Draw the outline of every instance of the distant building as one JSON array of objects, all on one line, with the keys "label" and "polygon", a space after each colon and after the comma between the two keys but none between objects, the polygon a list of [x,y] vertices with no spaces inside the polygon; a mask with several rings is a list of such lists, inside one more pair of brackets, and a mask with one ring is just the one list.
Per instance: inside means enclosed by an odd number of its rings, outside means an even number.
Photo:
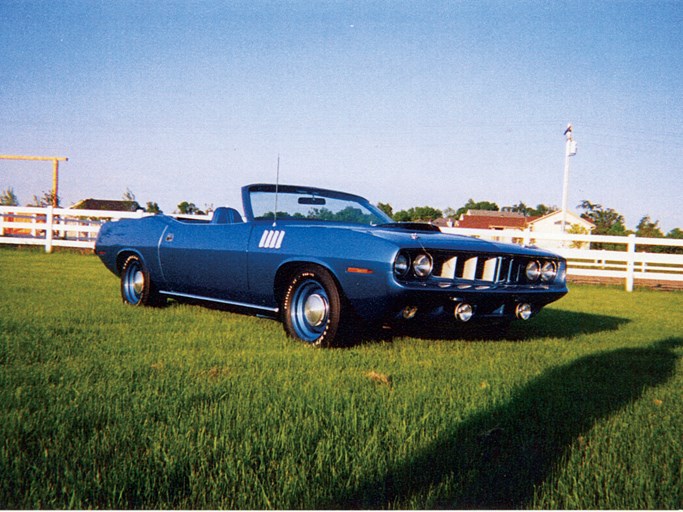
[{"label": "distant building", "polygon": [[[563,216],[561,211],[554,211],[542,217],[537,217],[528,223],[532,231],[543,232],[562,232],[562,218]],[[596,227],[594,223],[570,211],[567,211],[566,222],[566,230],[569,231],[575,226],[588,233],[592,232]]]},{"label": "distant building", "polygon": [[[533,233],[562,233],[562,211],[555,211],[543,216],[525,216],[521,213],[507,210],[499,211],[469,210],[457,220],[448,222],[451,219],[440,219],[434,223],[441,227],[449,227],[471,229],[527,231]],[[590,234],[596,227],[593,223],[571,212],[567,212],[566,229],[569,232]],[[536,241],[532,239],[532,243],[550,249],[563,247],[563,241],[542,240]],[[521,241],[522,237],[497,237],[496,240],[516,243]],[[589,243],[575,243],[574,248],[587,248]]]},{"label": "distant building", "polygon": [[110,211],[133,212],[144,209],[137,201],[123,200],[106,200],[89,198],[80,201],[69,207],[72,209],[97,210],[104,211]]},{"label": "distant building", "polygon": [[[563,216],[561,211],[555,211],[544,216],[536,218],[527,225],[532,232],[545,233],[562,233],[562,220]],[[567,211],[566,218],[566,232],[572,232],[576,234],[584,233],[589,234],[596,228],[595,224],[588,220],[582,218],[578,215],[570,211]],[[543,240],[542,247],[551,249],[563,247],[563,241],[557,241]],[[574,248],[588,248],[588,243],[580,243],[574,242]]]},{"label": "distant building", "polygon": [[473,210],[469,210],[455,222],[453,227],[475,229],[494,229],[498,230],[509,229],[515,229],[524,230],[530,221],[539,217],[526,217],[521,213],[517,212],[501,211]]}]

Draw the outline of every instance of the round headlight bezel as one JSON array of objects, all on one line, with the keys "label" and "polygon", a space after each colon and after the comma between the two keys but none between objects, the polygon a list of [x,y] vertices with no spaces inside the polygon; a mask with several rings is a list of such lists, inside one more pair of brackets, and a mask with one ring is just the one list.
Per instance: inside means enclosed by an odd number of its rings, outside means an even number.
[{"label": "round headlight bezel", "polygon": [[396,276],[400,277],[404,277],[409,273],[410,267],[411,262],[409,256],[401,251],[397,255],[394,261],[393,269]]},{"label": "round headlight bezel", "polygon": [[424,278],[428,277],[431,273],[433,269],[433,259],[429,254],[425,253],[420,253],[415,256],[412,262],[412,266],[414,275],[419,278]]},{"label": "round headlight bezel", "polygon": [[547,260],[542,264],[541,269],[541,281],[546,283],[550,283],[554,281],[558,274],[558,268],[557,263],[551,260]]},{"label": "round headlight bezel", "polygon": [[525,268],[525,275],[528,281],[533,282],[538,281],[541,277],[541,265],[539,261],[535,260],[530,260],[527,264]]},{"label": "round headlight bezel", "polygon": [[456,319],[462,322],[468,322],[474,315],[474,309],[472,305],[468,303],[463,302],[455,306],[454,311],[454,315]]}]

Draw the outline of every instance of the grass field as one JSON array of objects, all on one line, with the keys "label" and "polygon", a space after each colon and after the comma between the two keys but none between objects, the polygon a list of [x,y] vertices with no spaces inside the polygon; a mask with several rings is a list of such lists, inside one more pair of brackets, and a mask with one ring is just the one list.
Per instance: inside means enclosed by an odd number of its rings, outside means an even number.
[{"label": "grass field", "polygon": [[402,337],[335,350],[314,350],[286,338],[278,322],[177,303],[163,309],[126,308],[119,299],[118,282],[94,256],[0,248],[0,508],[297,508],[542,508],[679,509],[683,507],[683,292],[641,291],[629,294],[618,288],[579,286],[527,324],[515,324],[505,341],[435,340]]}]

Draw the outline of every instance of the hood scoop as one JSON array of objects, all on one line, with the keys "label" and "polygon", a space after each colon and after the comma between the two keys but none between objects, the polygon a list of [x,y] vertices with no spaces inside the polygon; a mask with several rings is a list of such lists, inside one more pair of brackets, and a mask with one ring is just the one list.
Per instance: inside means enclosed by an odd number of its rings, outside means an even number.
[{"label": "hood scoop", "polygon": [[393,229],[409,231],[414,232],[416,231],[421,232],[441,232],[437,226],[428,223],[412,222],[398,222],[394,223],[389,223],[377,225],[376,227],[384,229]]}]

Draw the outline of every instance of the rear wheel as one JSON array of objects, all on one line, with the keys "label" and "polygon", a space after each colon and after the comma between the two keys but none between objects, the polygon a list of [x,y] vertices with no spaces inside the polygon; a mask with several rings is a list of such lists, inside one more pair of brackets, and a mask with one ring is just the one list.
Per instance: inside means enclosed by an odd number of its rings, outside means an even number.
[{"label": "rear wheel", "polygon": [[298,270],[293,276],[287,288],[283,302],[283,324],[288,335],[317,347],[327,347],[339,344],[342,324],[342,299],[335,281],[327,271],[319,267],[313,266],[307,266]]},{"label": "rear wheel", "polygon": [[124,302],[131,305],[138,306],[142,305],[149,306],[159,306],[163,304],[164,300],[158,293],[141,259],[135,255],[130,255],[123,264],[121,275],[121,295]]}]

